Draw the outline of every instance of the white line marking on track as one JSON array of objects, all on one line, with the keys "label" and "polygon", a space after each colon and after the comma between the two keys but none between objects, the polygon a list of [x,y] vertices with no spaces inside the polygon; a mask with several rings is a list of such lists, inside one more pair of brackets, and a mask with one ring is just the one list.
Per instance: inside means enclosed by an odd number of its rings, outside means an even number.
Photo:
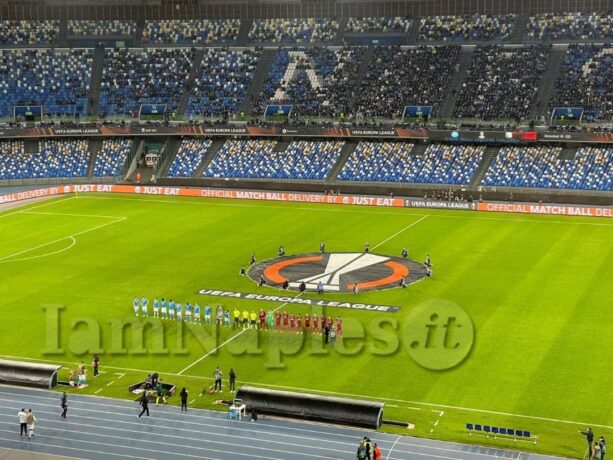
[{"label": "white line marking on track", "polygon": [[[196,415],[215,411],[196,409],[191,413],[180,413],[168,411],[161,411],[156,413],[155,420],[159,420],[163,422],[180,423],[185,423],[192,427],[197,426],[213,427],[218,428],[219,417],[215,417],[203,415]],[[250,433],[272,434],[268,431],[262,431],[257,429],[260,427],[270,427],[295,432],[313,433],[316,437],[303,436],[297,435],[290,435],[283,433],[276,433],[276,437],[284,437],[311,440],[321,440],[322,431],[317,431],[301,428],[275,425],[271,425],[264,422],[258,422],[257,427],[250,426],[243,428],[239,425],[232,425],[232,428],[239,431],[246,431]],[[427,447],[434,450],[439,450],[449,452],[466,452],[461,447],[459,449],[449,448],[457,446],[465,446],[464,444],[448,441],[436,441],[449,447],[432,446],[428,446],[409,442],[396,442],[397,446],[405,446],[422,448]],[[94,412],[96,415],[101,413],[127,417],[131,419],[132,415],[125,414],[119,411],[106,411],[98,409],[89,409],[81,407],[75,407],[72,411]],[[107,404],[81,400],[77,400],[77,404],[115,408],[128,410],[131,408],[126,405]],[[356,439],[354,435],[339,433],[324,433],[331,434],[338,438],[348,438],[352,444]],[[56,401],[55,397],[29,395],[19,395],[23,398],[31,398]],[[472,455],[477,455],[498,458],[509,458],[485,453],[471,452]],[[86,398],[118,401],[114,398],[102,397],[95,398],[88,395],[77,395]],[[55,408],[55,404],[34,403],[35,406],[39,406]],[[1,391],[2,387],[0,385],[0,394],[5,394],[14,398],[17,394],[8,392]],[[391,444],[393,440],[384,438],[378,443],[381,445],[389,443]],[[89,425],[81,423],[72,423],[81,427],[99,427],[96,425]],[[344,441],[328,440],[327,445],[331,443],[345,445]],[[78,417],[97,420],[100,418],[76,415],[73,417]],[[181,419],[165,417],[165,415],[180,415]],[[119,428],[114,428],[110,425],[104,429],[112,430],[123,430]],[[396,447],[396,452],[411,453],[415,452],[405,451]],[[270,441],[271,443],[282,444],[288,444],[284,441]],[[15,399],[8,399],[0,398],[0,401],[13,402]],[[212,420],[213,424],[207,423],[198,423],[203,420]],[[232,435],[221,433],[219,437],[232,437]],[[33,389],[47,395],[49,391]],[[9,415],[0,413],[0,417],[5,417],[10,418]],[[343,430],[350,430],[352,429],[344,426]],[[55,412],[48,412],[40,411],[39,412],[52,414]],[[412,439],[411,437],[401,436],[401,438]],[[117,421],[119,423],[133,423],[131,422]],[[364,430],[356,430],[363,435]],[[0,422],[5,424],[12,425],[13,423]],[[200,433],[209,434],[209,432],[198,432]],[[188,429],[186,431],[197,431]],[[185,418],[192,419],[186,421]]]},{"label": "white line marking on track", "polygon": [[[259,382],[250,382],[242,382],[249,385],[283,389],[295,391],[300,391],[309,392],[354,398],[398,402],[408,404],[422,405],[428,407],[436,407],[448,409],[514,417],[583,426],[589,426],[609,429],[613,429],[613,425],[606,425],[582,421],[582,422],[552,418],[520,414],[516,414],[492,410],[471,408],[466,407],[417,401],[413,401],[370,395],[364,395],[298,387],[272,384]],[[66,364],[70,366],[75,366],[79,364],[74,362],[64,362],[34,358],[5,355],[0,355],[1,358],[14,359],[35,362],[45,362],[57,364]],[[161,371],[109,366],[104,366],[107,368],[133,372],[146,373],[160,372]],[[183,377],[191,378],[201,380],[214,380],[211,377],[183,374]],[[179,374],[168,372],[162,372],[163,375],[172,376],[178,376]]]},{"label": "white line marking on track", "polygon": [[401,438],[401,436],[398,436],[398,437],[388,452],[387,457],[386,455],[386,460],[389,460],[390,458],[390,456],[395,447],[400,440]]},{"label": "white line marking on track", "polygon": [[[266,206],[254,204],[222,203],[215,203],[208,201],[201,202],[152,199],[145,199],[110,196],[79,196],[74,198],[83,199],[118,200],[173,204],[184,204],[232,207],[265,208],[292,210],[301,210],[319,212],[330,212],[351,213],[400,216],[401,217],[410,215],[417,216],[423,216],[423,213],[395,212],[388,212],[354,209],[344,209],[339,206],[330,205],[330,208],[314,207],[281,206],[277,205]],[[430,214],[431,217],[487,220],[513,222],[565,224],[572,225],[583,225],[613,227],[613,224],[593,222],[558,221],[548,220],[509,218],[484,217],[472,215],[467,215],[451,214],[451,212],[465,213],[476,213],[477,211],[463,211],[444,210],[450,212],[445,214]],[[206,198],[199,198],[205,201]]]},{"label": "white line marking on track", "polygon": [[[276,458],[267,457],[262,455],[257,455],[252,452],[248,453],[242,453],[231,450],[229,451],[214,449],[209,446],[204,447],[190,446],[183,444],[174,444],[166,442],[147,440],[146,442],[152,444],[159,444],[171,447],[181,447],[186,449],[199,450],[206,450],[210,452],[226,453],[230,453],[250,458],[258,458],[276,460]],[[104,427],[97,425],[91,425],[82,423],[64,422],[63,425],[76,425],[82,427],[99,428],[103,428],[110,431],[119,431],[125,434],[125,428],[113,428],[111,423],[116,423],[141,426],[142,422],[132,422],[83,416],[77,416],[73,415],[72,418],[81,418],[98,420],[104,422],[109,422],[108,426]],[[270,446],[264,447],[257,447],[250,444],[249,448],[263,450],[273,453],[290,454],[296,454],[301,456],[330,459],[335,459],[324,455],[288,451],[270,448]],[[176,430],[176,428],[156,425],[158,433],[154,435],[160,437],[175,438],[191,440],[197,440],[183,435],[163,434],[160,430]],[[227,434],[215,433],[186,428],[181,428],[181,432],[195,433],[201,435],[212,435],[236,438],[236,434]],[[304,444],[295,444],[282,441],[277,441],[267,440],[267,444],[281,444],[285,446],[291,445],[293,446],[304,447]],[[236,441],[230,442],[208,440],[211,443],[231,446],[236,446]],[[124,437],[105,434],[105,437],[127,440],[128,442],[133,443],[133,439]],[[172,452],[173,456],[176,455],[189,457],[202,458],[200,457],[185,453]],[[132,449],[140,449],[140,448],[115,444],[114,447]],[[247,434],[241,437],[257,441],[259,440]],[[41,421],[51,422],[53,420],[40,417],[36,417]],[[53,412],[43,411],[38,410],[38,413],[48,414],[53,415]],[[86,444],[89,443],[98,444],[97,442],[91,441],[80,441]],[[63,431],[62,429],[50,428],[46,430]],[[71,438],[55,437],[52,438],[71,440]],[[137,432],[142,435],[148,434],[153,435],[153,433]],[[313,441],[317,441],[317,438],[304,438]],[[80,433],[76,430],[71,430],[71,433]],[[84,434],[97,434],[93,433],[80,432]],[[170,454],[171,452],[159,451],[162,453],[166,453]],[[8,424],[8,422],[0,422],[0,424]],[[348,445],[344,441],[341,445]],[[38,436],[51,437],[38,434]]]},{"label": "white line marking on track", "polygon": [[426,219],[430,215],[424,215],[424,216],[408,225],[403,228],[389,237],[377,244],[377,245],[373,246],[372,250],[374,250],[391,240],[405,231],[414,226],[420,222]]},{"label": "white line marking on track", "polygon": [[[243,329],[237,333],[232,336],[227,340],[212,350],[177,373],[177,375],[181,375],[185,372],[205,359],[216,352],[228,343],[232,342],[234,340],[240,336],[245,332],[252,329]],[[273,310],[272,313],[275,313],[290,302],[285,302],[278,307]],[[296,298],[302,296],[302,291],[293,297]]]}]

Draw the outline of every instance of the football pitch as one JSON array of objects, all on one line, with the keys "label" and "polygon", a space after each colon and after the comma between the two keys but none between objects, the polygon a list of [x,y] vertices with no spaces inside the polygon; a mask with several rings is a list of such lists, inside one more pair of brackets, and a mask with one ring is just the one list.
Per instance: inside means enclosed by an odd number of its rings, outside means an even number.
[{"label": "football pitch", "polygon": [[[127,387],[157,370],[165,381],[190,389],[191,406],[223,409],[214,401],[231,397],[229,393],[199,395],[210,386],[216,365],[224,371],[224,386],[230,367],[236,371],[238,383],[385,401],[385,419],[411,423],[411,429],[386,426],[388,432],[490,445],[583,458],[586,443],[578,431],[591,425],[597,435],[613,438],[613,338],[608,329],[613,322],[613,224],[610,219],[482,213],[462,211],[396,209],[210,199],[97,194],[69,196],[0,212],[0,301],[3,320],[0,356],[63,363],[62,378],[83,359],[88,366],[93,353],[100,353],[102,374],[79,393],[132,399]],[[281,294],[277,288],[262,286],[238,272],[255,252],[258,262],[275,258],[281,244],[289,255],[319,253],[319,241],[325,241],[327,253],[362,252],[367,241],[373,254],[398,257],[405,246],[412,260],[422,263],[428,253],[433,263],[433,274],[403,288],[354,293],[304,293],[299,299],[398,306],[400,311],[391,312],[201,295],[201,289],[296,297],[297,291]],[[343,335],[334,347],[325,346],[320,335],[248,330],[150,320],[140,341],[138,325],[146,320],[133,321],[132,298],[155,298],[251,310],[274,310],[343,317]],[[458,306],[470,316],[475,331],[471,349],[460,363],[442,371],[419,363],[411,356],[412,338],[406,336],[415,311],[436,304]],[[539,437],[536,443],[466,434],[466,422],[527,430]]]}]

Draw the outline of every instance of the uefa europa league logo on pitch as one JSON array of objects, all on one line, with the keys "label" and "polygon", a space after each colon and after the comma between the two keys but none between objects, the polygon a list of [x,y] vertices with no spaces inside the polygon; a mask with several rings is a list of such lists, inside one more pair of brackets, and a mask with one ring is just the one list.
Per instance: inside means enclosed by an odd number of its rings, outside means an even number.
[{"label": "uefa europa league logo on pitch", "polygon": [[405,348],[410,357],[419,365],[429,370],[448,370],[460,364],[469,354],[474,342],[474,329],[472,321],[467,312],[458,305],[447,300],[433,299],[419,305],[410,312],[404,330],[404,339]]}]

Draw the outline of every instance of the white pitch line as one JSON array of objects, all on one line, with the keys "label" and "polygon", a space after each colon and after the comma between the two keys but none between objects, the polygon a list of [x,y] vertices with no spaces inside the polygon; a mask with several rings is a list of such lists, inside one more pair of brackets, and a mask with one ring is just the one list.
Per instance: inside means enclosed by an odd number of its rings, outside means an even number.
[{"label": "white pitch line", "polygon": [[[40,205],[29,207],[24,210],[21,210],[8,213],[0,213],[0,218],[8,217],[9,216],[23,213],[23,212],[48,206],[78,198],[75,196],[70,196],[72,197],[57,199],[51,199],[50,201]],[[23,205],[27,207],[27,204]]]},{"label": "white pitch line", "polygon": [[[88,196],[79,196],[74,198],[83,199],[117,200],[172,204],[184,204],[232,207],[263,208],[281,209],[290,210],[300,210],[320,212],[352,213],[378,215],[407,216],[423,216],[423,213],[399,212],[374,211],[372,206],[362,206],[363,209],[344,209],[337,205],[330,205],[330,207],[311,207],[268,205],[269,206],[255,204],[255,202],[247,204],[231,203],[216,203],[208,201],[199,202],[195,201],[185,201],[150,199],[145,199],[110,196],[92,196],[88,194]],[[430,214],[429,217],[467,219],[480,220],[487,220],[509,222],[542,223],[597,226],[613,227],[613,224],[593,222],[560,221],[531,219],[509,218],[483,217],[474,215],[477,211],[454,210],[450,209],[444,214]],[[522,213],[489,212],[492,214],[509,215],[510,214],[517,215]],[[202,197],[202,200],[215,200],[218,198],[210,198]],[[455,212],[464,214],[471,213],[471,215],[451,214],[451,212]],[[577,216],[558,216],[552,215],[552,217],[579,217]],[[294,202],[286,202],[289,204],[297,204]],[[478,212],[483,215],[486,212]]]},{"label": "white pitch line", "polygon": [[63,216],[76,217],[97,218],[120,219],[126,217],[118,216],[97,215],[93,214],[83,214],[65,213],[43,212],[25,210],[18,213],[23,214],[39,215],[54,216]]},{"label": "white pitch line", "polygon": [[0,258],[0,262],[7,259],[38,249],[57,243],[66,239],[74,238],[77,236],[85,234],[104,227],[126,220],[127,218],[123,217],[111,222],[110,222],[88,229],[57,239],[53,241],[42,244],[19,252],[8,255]]},{"label": "white pitch line", "polygon": [[379,243],[372,248],[372,250],[374,250],[399,235],[405,231],[410,228],[427,218],[430,215],[424,215],[424,216],[417,220],[406,226],[402,229]]},{"label": "white pitch line", "polygon": [[[181,375],[185,372],[208,357],[216,352],[224,346],[240,336],[245,332],[251,329],[243,329],[237,333],[232,336],[227,340],[220,345],[186,367],[176,374]],[[273,314],[282,308],[290,302],[285,302],[278,307],[272,311]],[[302,291],[293,297],[296,298],[302,296]]]},{"label": "white pitch line", "polygon": [[100,393],[103,389],[104,388],[101,388],[97,390],[94,394],[96,394]]},{"label": "white pitch line", "polygon": [[27,257],[23,258],[7,260],[0,260],[0,263],[10,263],[30,260],[37,259],[54,255],[67,251],[76,245],[76,239],[73,237],[66,238],[72,240],[72,243],[68,246],[59,250],[48,253],[43,254],[36,256]]}]

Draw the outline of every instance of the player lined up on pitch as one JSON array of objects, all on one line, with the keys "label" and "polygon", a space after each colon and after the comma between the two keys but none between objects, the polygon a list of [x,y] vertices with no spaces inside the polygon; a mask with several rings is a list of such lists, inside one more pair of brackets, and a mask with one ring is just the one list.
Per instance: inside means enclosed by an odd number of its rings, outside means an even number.
[{"label": "player lined up on pitch", "polygon": [[[213,320],[213,308],[208,305],[204,306],[204,318],[202,322],[201,307],[197,303],[192,306],[189,302],[184,306],[180,303],[175,303],[172,299],[168,301],[155,298],[153,302],[152,317],[156,318],[192,322],[200,324],[222,326],[249,329],[264,329],[293,332],[311,332],[323,335],[338,336],[342,335],[343,319],[338,315],[335,321],[332,316],[303,314],[285,311],[260,309],[257,313],[252,310],[236,308],[231,312],[220,305],[216,307]],[[149,319],[149,301],[145,296],[139,300],[136,296],[133,300],[133,308],[135,316]]]}]

